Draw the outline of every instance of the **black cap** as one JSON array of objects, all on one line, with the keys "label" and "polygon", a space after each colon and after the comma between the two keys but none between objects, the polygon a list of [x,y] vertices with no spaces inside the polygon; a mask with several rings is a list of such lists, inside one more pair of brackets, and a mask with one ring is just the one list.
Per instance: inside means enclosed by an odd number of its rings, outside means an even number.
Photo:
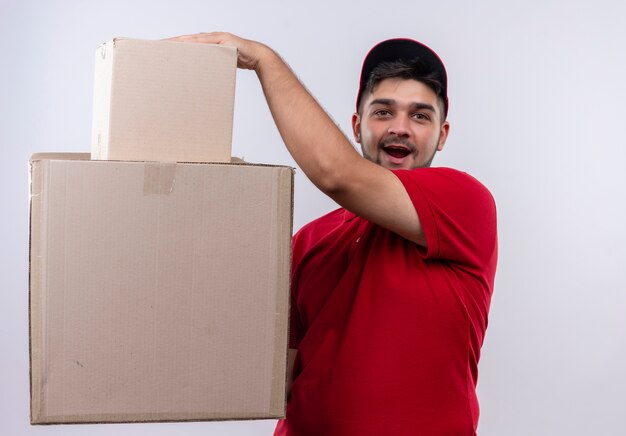
[{"label": "black cap", "polygon": [[389,39],[378,44],[371,49],[364,60],[362,68],[359,89],[357,97],[357,111],[364,91],[372,71],[381,63],[386,62],[403,61],[418,61],[427,73],[434,73],[437,79],[441,82],[442,86],[439,95],[442,99],[444,103],[444,110],[446,117],[448,110],[447,83],[447,75],[443,63],[436,53],[427,46],[412,39],[398,38],[400,39]]}]

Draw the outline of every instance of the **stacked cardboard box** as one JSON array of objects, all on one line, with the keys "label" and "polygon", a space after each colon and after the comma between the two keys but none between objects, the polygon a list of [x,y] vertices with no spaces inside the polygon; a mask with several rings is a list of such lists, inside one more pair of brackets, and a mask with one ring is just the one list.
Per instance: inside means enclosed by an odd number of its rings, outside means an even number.
[{"label": "stacked cardboard box", "polygon": [[92,141],[92,159],[119,160],[145,160],[191,162],[230,162],[236,67],[236,49],[229,47],[204,44],[183,44],[175,42],[115,39],[104,44],[96,51]]},{"label": "stacked cardboard box", "polygon": [[[116,40],[97,52],[99,63],[112,54],[107,74],[96,73],[93,154],[35,154],[31,159],[30,317],[31,356],[31,423],[129,422],[269,418],[284,417],[288,313],[293,169],[284,166],[202,162],[224,160],[224,148],[230,153],[233,95],[215,104],[224,88],[234,89],[235,63],[222,59],[236,54],[222,47],[167,42]],[[182,118],[200,113],[204,114],[181,128]],[[207,114],[230,113],[230,120],[209,117],[207,130]],[[183,115],[170,124],[163,121]]]}]

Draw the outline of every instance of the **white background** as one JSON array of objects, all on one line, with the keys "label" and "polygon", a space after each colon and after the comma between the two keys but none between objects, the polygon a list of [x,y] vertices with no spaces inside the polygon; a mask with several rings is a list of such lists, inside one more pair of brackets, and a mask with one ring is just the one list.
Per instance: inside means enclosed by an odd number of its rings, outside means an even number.
[{"label": "white background", "polygon": [[[0,0],[0,121],[2,221],[0,259],[0,435],[268,435],[273,431],[274,421],[166,424],[29,426],[28,321],[28,158],[35,151],[89,151],[94,49],[113,35],[151,39],[210,30],[228,30],[269,44],[283,56],[344,131],[348,134],[362,58],[371,46],[386,37],[415,37],[436,49],[448,67],[449,80],[451,137],[434,164],[466,170],[485,183],[496,197],[499,213],[500,259],[489,325],[480,366],[479,393],[482,408],[479,435],[626,435],[626,149],[626,55],[626,3],[619,1],[526,1],[515,4],[497,1],[360,1],[347,2],[152,0],[70,1]],[[254,73],[238,72],[233,153],[250,161],[294,165],[275,130]],[[334,207],[298,172],[294,229]]]}]

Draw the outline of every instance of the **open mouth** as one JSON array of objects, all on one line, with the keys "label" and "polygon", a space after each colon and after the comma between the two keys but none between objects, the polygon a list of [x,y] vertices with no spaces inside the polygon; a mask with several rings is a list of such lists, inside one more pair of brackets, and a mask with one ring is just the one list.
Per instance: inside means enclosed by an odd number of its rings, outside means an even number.
[{"label": "open mouth", "polygon": [[402,146],[392,145],[388,145],[383,147],[383,150],[389,155],[395,158],[396,158],[400,159],[406,157],[409,153],[410,155],[410,150]]}]

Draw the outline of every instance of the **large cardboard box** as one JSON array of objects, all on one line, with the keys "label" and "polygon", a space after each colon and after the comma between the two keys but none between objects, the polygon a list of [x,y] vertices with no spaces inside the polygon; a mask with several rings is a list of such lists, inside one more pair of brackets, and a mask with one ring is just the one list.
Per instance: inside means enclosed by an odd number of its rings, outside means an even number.
[{"label": "large cardboard box", "polygon": [[125,422],[274,418],[284,417],[288,320],[293,168],[263,165],[90,161],[87,154],[38,154],[31,158],[30,291],[31,423]]},{"label": "large cardboard box", "polygon": [[230,162],[237,54],[235,48],[216,45],[116,38],[96,49],[91,154],[92,159],[113,160],[208,162]]}]

